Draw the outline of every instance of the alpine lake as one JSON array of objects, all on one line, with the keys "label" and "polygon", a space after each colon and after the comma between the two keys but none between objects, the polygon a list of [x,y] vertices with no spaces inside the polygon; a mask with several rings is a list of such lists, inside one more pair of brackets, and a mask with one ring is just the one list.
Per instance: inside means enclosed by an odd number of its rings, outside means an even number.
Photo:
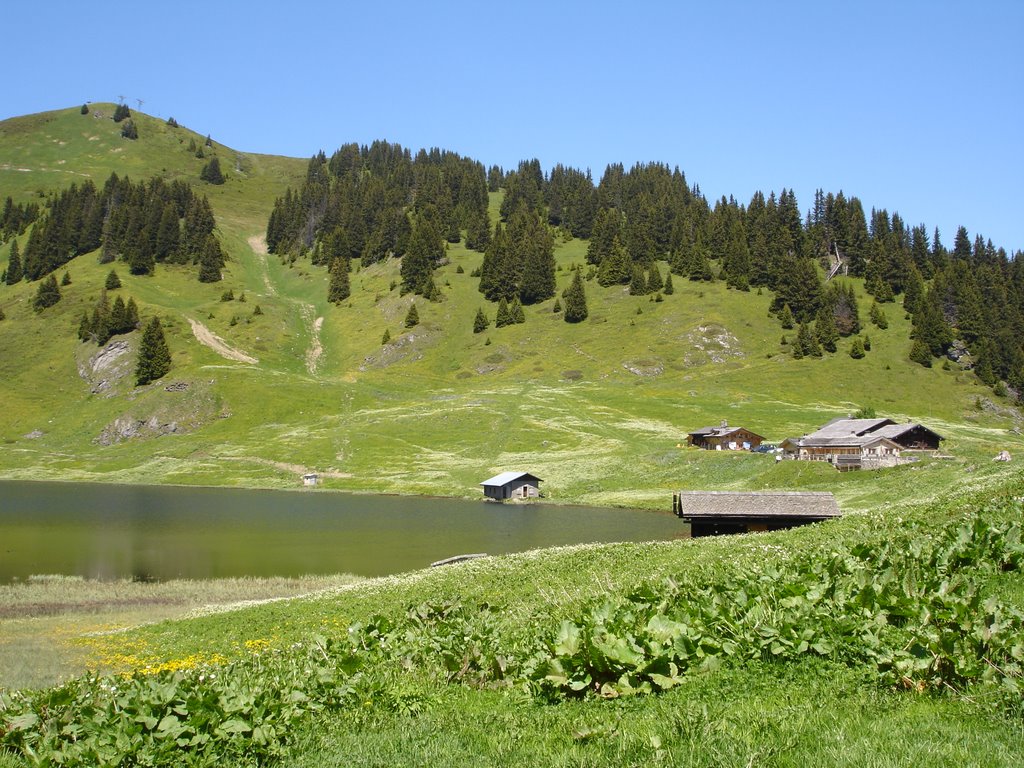
[{"label": "alpine lake", "polygon": [[363,576],[381,576],[426,568],[433,562],[458,555],[481,553],[493,555],[592,542],[653,541],[688,537],[690,528],[669,512],[528,503],[514,504],[427,497],[362,495],[316,489],[288,491],[169,486],[138,486],[67,482],[0,481],[0,584],[21,581],[35,575],[62,574],[102,580],[124,579],[153,580],[283,576],[347,573]]}]

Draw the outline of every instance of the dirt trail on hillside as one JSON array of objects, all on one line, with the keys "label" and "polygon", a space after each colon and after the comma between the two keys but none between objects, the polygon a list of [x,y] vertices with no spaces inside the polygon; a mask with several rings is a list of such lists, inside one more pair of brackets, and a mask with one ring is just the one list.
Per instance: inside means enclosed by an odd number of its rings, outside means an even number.
[{"label": "dirt trail on hillside", "polygon": [[308,325],[310,334],[310,345],[306,352],[306,366],[309,374],[316,374],[323,351],[320,335],[324,319],[322,316],[314,319],[315,309],[313,305],[304,303],[301,306],[301,311],[304,321]]},{"label": "dirt trail on hillside", "polygon": [[191,326],[194,335],[199,342],[213,350],[218,354],[227,359],[250,364],[258,364],[258,359],[230,346],[203,324],[191,318],[187,318]]},{"label": "dirt trail on hillside", "polygon": [[257,234],[248,238],[248,244],[260,263],[265,291],[268,296],[275,296],[277,292],[270,279],[267,261],[268,252],[266,243],[265,234]]}]

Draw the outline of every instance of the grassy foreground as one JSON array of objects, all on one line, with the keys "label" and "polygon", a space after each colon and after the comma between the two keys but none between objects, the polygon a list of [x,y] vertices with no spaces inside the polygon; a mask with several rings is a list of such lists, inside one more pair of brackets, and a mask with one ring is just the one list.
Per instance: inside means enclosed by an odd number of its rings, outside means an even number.
[{"label": "grassy foreground", "polygon": [[[127,677],[81,681],[27,698],[5,693],[7,744],[61,745],[70,764],[90,764],[104,755],[163,764],[400,765],[444,764],[631,765],[1017,765],[1024,748],[1021,693],[1024,689],[1024,547],[1021,543],[1023,477],[1015,473],[922,505],[896,501],[884,509],[790,532],[656,544],[585,546],[508,556],[345,586],[315,596],[151,625],[89,641],[94,658],[119,661]],[[4,767],[24,764],[13,754],[0,758]]]}]

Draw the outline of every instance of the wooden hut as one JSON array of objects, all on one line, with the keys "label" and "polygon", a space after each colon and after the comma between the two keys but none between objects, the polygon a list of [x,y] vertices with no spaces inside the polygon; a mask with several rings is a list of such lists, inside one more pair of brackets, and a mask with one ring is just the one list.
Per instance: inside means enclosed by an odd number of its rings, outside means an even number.
[{"label": "wooden hut", "polygon": [[842,516],[833,494],[825,492],[768,492],[680,491],[674,500],[675,514],[691,525],[691,536],[696,537],[786,529]]},{"label": "wooden hut", "polygon": [[530,473],[510,471],[502,473],[480,483],[486,498],[496,500],[539,498],[539,483],[544,481]]},{"label": "wooden hut", "polygon": [[742,427],[733,427],[723,420],[719,427],[704,427],[688,434],[687,441],[689,445],[708,450],[744,450],[751,451],[757,448],[763,441],[764,437]]}]

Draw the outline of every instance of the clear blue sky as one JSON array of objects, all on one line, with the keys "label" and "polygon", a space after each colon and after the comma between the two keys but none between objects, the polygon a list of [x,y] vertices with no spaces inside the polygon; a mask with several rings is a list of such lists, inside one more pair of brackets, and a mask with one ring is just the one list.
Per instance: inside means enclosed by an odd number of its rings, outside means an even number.
[{"label": "clear blue sky", "polygon": [[556,163],[592,169],[596,182],[609,162],[657,161],[679,166],[711,199],[729,193],[745,204],[754,190],[794,189],[805,212],[817,187],[859,196],[866,206],[898,210],[908,224],[938,226],[948,247],[959,224],[1010,250],[1024,249],[1024,1],[960,2],[581,2],[250,2],[98,2],[7,3],[2,53],[10,74],[0,88],[0,118],[71,106],[87,101],[144,100],[143,110],[188,126],[239,150],[306,157],[323,148],[328,154],[347,141],[393,140],[411,148],[437,146],[508,168],[535,156],[547,170]]}]

